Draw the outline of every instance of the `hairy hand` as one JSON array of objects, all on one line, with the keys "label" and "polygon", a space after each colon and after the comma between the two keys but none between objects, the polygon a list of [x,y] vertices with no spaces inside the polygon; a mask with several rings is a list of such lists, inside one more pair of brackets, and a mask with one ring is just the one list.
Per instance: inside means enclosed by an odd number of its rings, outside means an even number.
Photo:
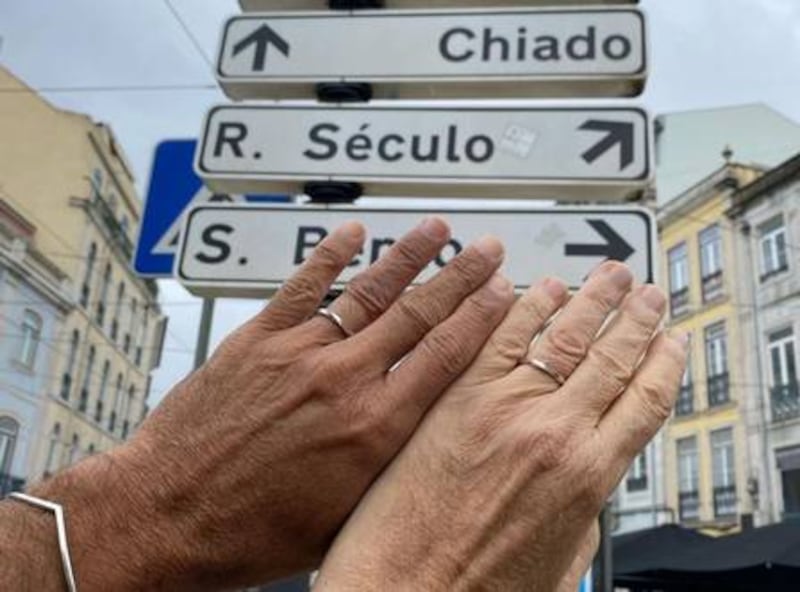
[{"label": "hairy hand", "polygon": [[[374,485],[339,536],[323,566],[316,586],[320,592],[349,590],[504,591],[552,591],[575,582],[597,540],[593,525],[607,498],[631,462],[669,416],[685,364],[684,342],[657,332],[666,305],[662,292],[651,285],[633,289],[630,271],[618,262],[601,266],[565,307],[567,293],[560,281],[544,280],[518,301],[467,372],[440,398],[403,451]],[[544,362],[547,372],[523,362],[526,358]]]},{"label": "hairy hand", "polygon": [[[360,224],[348,223],[326,239],[265,310],[229,337],[205,366],[176,387],[129,444],[101,462],[128,486],[124,504],[119,503],[133,527],[124,549],[107,549],[108,534],[74,529],[74,548],[91,556],[91,561],[76,568],[86,582],[114,557],[133,578],[113,589],[211,590],[259,583],[317,566],[336,533],[365,491],[406,441],[427,409],[472,361],[514,301],[510,283],[495,273],[502,261],[502,245],[489,237],[467,248],[426,284],[403,294],[410,282],[437,256],[450,237],[446,224],[431,218],[396,243],[383,259],[351,282],[330,308],[340,315],[350,338],[332,321],[314,314],[332,283],[362,248],[365,234]],[[81,521],[81,509],[72,506],[67,512]]]}]

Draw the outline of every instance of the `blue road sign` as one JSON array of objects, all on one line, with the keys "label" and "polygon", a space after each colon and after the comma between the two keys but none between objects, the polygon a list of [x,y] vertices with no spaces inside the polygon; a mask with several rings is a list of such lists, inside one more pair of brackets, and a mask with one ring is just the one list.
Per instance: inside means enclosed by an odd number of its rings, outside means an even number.
[{"label": "blue road sign", "polygon": [[149,186],[134,259],[134,269],[140,275],[146,277],[172,277],[173,267],[178,247],[184,214],[195,204],[210,202],[287,202],[291,199],[286,196],[232,196],[216,194],[205,187],[201,179],[194,173],[193,162],[197,142],[193,140],[168,140],[160,143],[156,149],[150,177]]}]

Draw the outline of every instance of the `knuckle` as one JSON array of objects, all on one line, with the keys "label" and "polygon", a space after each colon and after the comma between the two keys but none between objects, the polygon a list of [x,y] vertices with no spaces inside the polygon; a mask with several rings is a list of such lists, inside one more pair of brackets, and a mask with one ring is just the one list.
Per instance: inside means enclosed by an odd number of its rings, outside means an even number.
[{"label": "knuckle", "polygon": [[449,330],[441,329],[429,334],[420,345],[428,352],[430,358],[438,368],[441,374],[447,376],[457,376],[471,360],[470,351],[466,341]]},{"label": "knuckle", "polygon": [[415,270],[424,265],[430,260],[432,256],[429,252],[429,248],[424,244],[418,240],[401,240],[393,245],[391,252],[393,260],[393,265],[401,267],[408,270]]},{"label": "knuckle", "polygon": [[584,290],[584,297],[592,307],[598,311],[605,312],[612,310],[618,305],[620,293],[615,289],[606,284],[588,284]]},{"label": "knuckle", "polygon": [[454,288],[459,292],[463,292],[467,293],[475,289],[488,275],[488,266],[485,260],[476,252],[467,250],[450,262],[447,267],[448,272],[447,277],[448,282],[453,284]]},{"label": "knuckle", "polygon": [[623,355],[615,354],[606,347],[599,345],[588,350],[587,358],[593,367],[599,369],[598,377],[607,388],[616,392],[624,388],[630,381],[633,375],[634,370],[633,365],[625,361]]},{"label": "knuckle", "polygon": [[335,270],[348,263],[340,253],[330,245],[325,242],[321,242],[315,249],[312,255],[312,259],[314,264],[320,267],[331,270]]},{"label": "knuckle", "polygon": [[677,387],[671,387],[662,383],[649,380],[643,380],[640,384],[638,390],[646,416],[650,422],[659,426],[668,420],[671,415],[677,394]]},{"label": "knuckle", "polygon": [[349,283],[345,292],[365,311],[369,318],[376,318],[381,315],[390,303],[386,287],[379,281],[375,278],[365,274],[360,274]]},{"label": "knuckle", "polygon": [[561,374],[568,375],[572,369],[584,358],[587,352],[587,340],[578,328],[572,328],[563,324],[555,323],[546,333],[546,341],[554,351],[553,357],[547,361],[552,364],[562,364],[567,371]]},{"label": "knuckle", "polygon": [[444,317],[440,310],[440,306],[437,299],[428,296],[420,290],[416,290],[397,301],[395,305],[404,322],[411,324],[417,334],[425,334],[438,324],[439,319]]},{"label": "knuckle", "polygon": [[281,291],[284,297],[290,302],[305,302],[313,299],[317,299],[322,289],[318,280],[313,275],[301,273],[291,278],[283,287]]},{"label": "knuckle", "polygon": [[551,423],[535,430],[520,442],[522,446],[521,452],[534,460],[535,470],[543,472],[551,472],[565,469],[573,459],[573,445],[571,441],[571,434],[566,427],[556,423]]}]

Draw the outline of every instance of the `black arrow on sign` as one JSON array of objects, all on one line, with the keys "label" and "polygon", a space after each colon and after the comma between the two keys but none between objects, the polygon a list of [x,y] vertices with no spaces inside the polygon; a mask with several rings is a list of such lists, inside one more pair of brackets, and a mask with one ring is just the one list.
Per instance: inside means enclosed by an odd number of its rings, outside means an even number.
[{"label": "black arrow on sign", "polygon": [[623,262],[627,260],[635,253],[635,249],[625,240],[604,220],[587,220],[587,222],[597,233],[605,239],[606,244],[568,244],[565,248],[565,256],[604,257],[607,259]]},{"label": "black arrow on sign", "polygon": [[233,51],[234,57],[247,49],[252,45],[255,45],[255,54],[253,64],[253,70],[258,71],[265,70],[267,53],[270,43],[287,58],[290,54],[290,47],[289,43],[268,25],[265,24],[234,46]]},{"label": "black arrow on sign", "polygon": [[620,170],[627,168],[634,160],[635,129],[633,123],[595,120],[589,120],[581,126],[579,130],[588,131],[605,132],[606,136],[589,150],[582,154],[582,158],[590,165],[616,146],[620,146],[621,159]]}]

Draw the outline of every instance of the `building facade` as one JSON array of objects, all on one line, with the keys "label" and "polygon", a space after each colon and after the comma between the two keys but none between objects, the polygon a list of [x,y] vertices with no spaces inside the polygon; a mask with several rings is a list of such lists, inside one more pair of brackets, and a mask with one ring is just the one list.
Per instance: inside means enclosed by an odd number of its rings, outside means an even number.
[{"label": "building facade", "polygon": [[748,278],[740,276],[735,254],[738,234],[726,214],[735,191],[753,181],[763,173],[760,168],[728,163],[671,201],[658,212],[662,252],[662,282],[669,296],[669,325],[690,335],[689,365],[683,379],[674,416],[664,430],[664,471],[667,505],[674,510],[676,522],[722,534],[740,527],[742,519],[751,515],[755,506],[752,488],[755,462],[750,456],[745,419],[747,373],[739,361],[747,354],[742,347],[745,330],[740,326],[738,286]]},{"label": "building facade", "polygon": [[45,399],[42,418],[43,433],[33,445],[34,452],[27,473],[32,478],[46,476],[90,453],[106,450],[127,438],[146,414],[151,371],[159,364],[165,321],[158,304],[156,283],[136,277],[129,264],[141,213],[141,202],[136,193],[130,167],[110,128],[83,115],[56,109],[0,67],[0,86],[15,90],[0,97],[0,131],[5,139],[0,145],[0,197],[38,228],[32,246],[54,262],[72,305],[54,341],[62,346],[54,353],[53,370],[41,375],[40,393]]},{"label": "building facade", "polygon": [[72,307],[65,285],[65,277],[51,261],[33,247],[37,228],[4,200],[0,198],[0,497],[12,491],[21,489],[32,476],[29,469],[34,465],[37,443],[41,440],[47,389],[54,374],[61,347],[58,341],[65,319]]},{"label": "building facade", "polygon": [[739,308],[740,324],[743,328],[741,356],[736,362],[747,372],[747,436],[751,456],[754,460],[752,488],[756,499],[756,523],[765,524],[800,515],[800,391],[798,387],[798,336],[800,332],[800,156],[799,154],[738,191],[728,213],[741,238],[736,256],[745,273],[745,279],[738,284],[737,300],[743,305]]}]

